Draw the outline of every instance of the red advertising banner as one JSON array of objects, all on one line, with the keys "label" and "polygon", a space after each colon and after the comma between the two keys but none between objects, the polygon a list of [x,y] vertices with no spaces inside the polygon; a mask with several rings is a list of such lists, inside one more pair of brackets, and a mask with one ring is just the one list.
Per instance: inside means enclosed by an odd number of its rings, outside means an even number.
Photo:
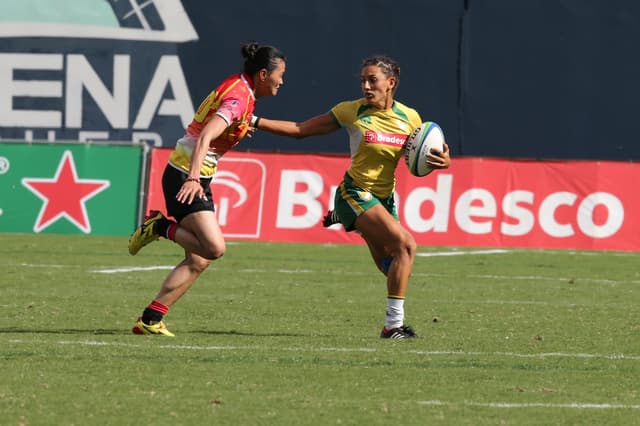
[{"label": "red advertising banner", "polygon": [[[640,251],[640,203],[634,183],[640,182],[640,164],[616,162],[572,161],[520,161],[478,158],[456,158],[449,170],[437,171],[423,178],[411,177],[403,163],[399,165],[397,173],[397,203],[400,220],[414,236],[419,245],[451,246],[558,248]],[[345,233],[340,224],[328,229],[322,227],[321,221],[327,210],[332,207],[334,192],[349,164],[349,157],[333,156],[231,152],[221,159],[212,187],[219,222],[227,238],[269,241],[322,243],[361,243],[361,239],[356,233]],[[170,149],[154,149],[152,153],[147,209],[165,209],[161,186],[161,177]]]}]

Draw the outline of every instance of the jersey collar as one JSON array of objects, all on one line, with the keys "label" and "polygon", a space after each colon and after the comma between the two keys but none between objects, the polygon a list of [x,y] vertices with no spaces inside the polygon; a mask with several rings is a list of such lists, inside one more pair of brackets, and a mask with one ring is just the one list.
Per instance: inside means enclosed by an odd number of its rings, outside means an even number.
[{"label": "jersey collar", "polygon": [[248,75],[246,73],[242,73],[240,76],[243,82],[250,90],[253,100],[255,100],[256,99],[252,82]]}]

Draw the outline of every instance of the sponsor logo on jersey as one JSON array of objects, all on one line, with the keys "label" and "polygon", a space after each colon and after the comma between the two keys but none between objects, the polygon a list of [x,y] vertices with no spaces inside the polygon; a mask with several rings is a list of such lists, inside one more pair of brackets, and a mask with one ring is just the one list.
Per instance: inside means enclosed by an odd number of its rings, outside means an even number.
[{"label": "sponsor logo on jersey", "polygon": [[365,140],[367,143],[378,144],[401,147],[403,146],[408,136],[404,134],[389,133],[383,132],[378,132],[367,130],[365,133]]}]

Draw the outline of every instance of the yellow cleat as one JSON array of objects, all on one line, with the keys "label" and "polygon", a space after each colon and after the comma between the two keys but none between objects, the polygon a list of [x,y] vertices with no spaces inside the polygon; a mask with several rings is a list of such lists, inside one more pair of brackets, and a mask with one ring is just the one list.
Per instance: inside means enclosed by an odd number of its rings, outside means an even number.
[{"label": "yellow cleat", "polygon": [[156,335],[163,335],[169,337],[174,337],[176,336],[166,328],[166,324],[162,321],[152,323],[148,325],[143,322],[140,316],[132,329],[133,334],[145,335],[143,334]]},{"label": "yellow cleat", "polygon": [[130,237],[128,245],[128,250],[131,255],[135,255],[139,252],[141,248],[154,241],[159,239],[160,236],[155,232],[155,226],[158,221],[164,218],[163,214],[159,211],[155,210],[150,212],[149,216],[146,217],[144,221],[134,232]]}]

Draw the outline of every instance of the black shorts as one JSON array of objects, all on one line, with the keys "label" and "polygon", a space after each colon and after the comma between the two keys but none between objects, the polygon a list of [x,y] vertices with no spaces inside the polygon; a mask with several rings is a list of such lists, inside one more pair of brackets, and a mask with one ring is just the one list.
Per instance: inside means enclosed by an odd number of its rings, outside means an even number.
[{"label": "black shorts", "polygon": [[166,207],[168,215],[172,216],[179,222],[190,213],[201,211],[215,211],[210,185],[212,178],[200,178],[200,184],[204,188],[205,198],[195,198],[191,204],[182,203],[177,200],[176,196],[184,183],[188,175],[182,171],[177,169],[168,163],[164,171],[162,179],[162,184]]}]

